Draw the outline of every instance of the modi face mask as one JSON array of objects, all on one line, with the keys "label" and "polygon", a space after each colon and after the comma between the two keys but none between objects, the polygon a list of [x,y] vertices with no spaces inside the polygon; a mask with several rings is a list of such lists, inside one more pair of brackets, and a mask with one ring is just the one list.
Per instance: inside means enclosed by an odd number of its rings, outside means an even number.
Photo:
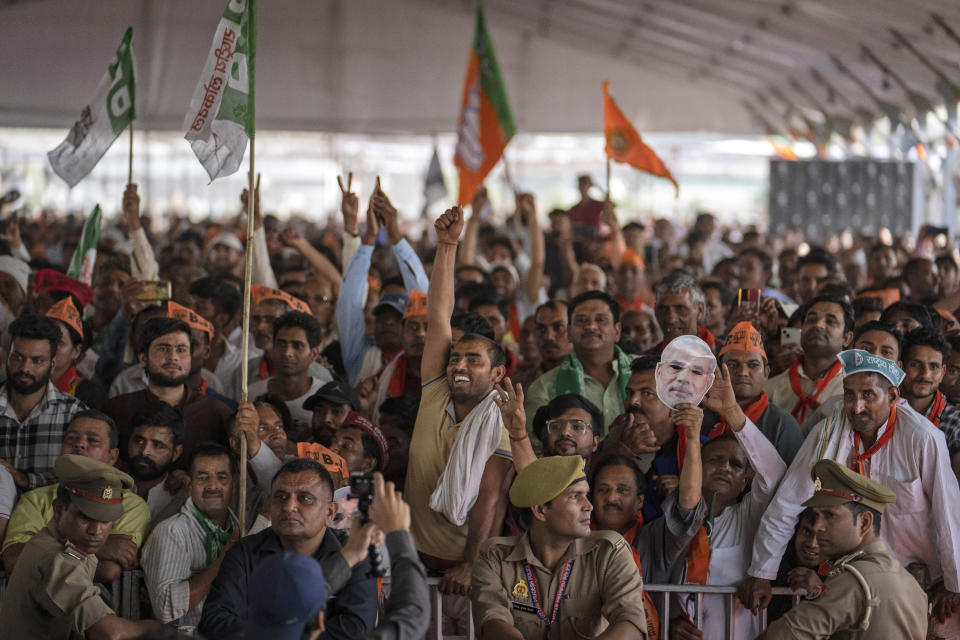
[{"label": "modi face mask", "polygon": [[709,346],[696,336],[684,335],[673,339],[663,350],[660,362],[655,369],[655,378],[658,397],[664,404],[673,409],[682,404],[698,405],[711,387],[714,381],[717,362]]}]

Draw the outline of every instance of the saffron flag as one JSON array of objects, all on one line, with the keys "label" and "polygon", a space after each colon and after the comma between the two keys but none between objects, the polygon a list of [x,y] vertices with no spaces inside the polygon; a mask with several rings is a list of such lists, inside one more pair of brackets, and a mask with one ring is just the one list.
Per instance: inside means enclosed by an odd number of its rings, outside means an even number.
[{"label": "saffron flag", "polygon": [[88,285],[92,285],[92,275],[97,253],[97,248],[99,240],[101,223],[101,209],[97,204],[91,215],[84,223],[81,238],[75,250],[68,270],[67,275]]},{"label": "saffron flag", "polygon": [[76,121],[64,141],[47,154],[53,171],[72,187],[81,181],[94,167],[119,135],[135,118],[135,68],[132,44],[133,29],[128,27],[112,61],[97,87],[94,96],[81,112],[80,119]]},{"label": "saffron flag", "polygon": [[248,140],[254,137],[254,102],[256,42],[256,0],[230,0],[218,24],[209,53],[184,121],[185,136],[211,180],[235,173],[241,164]]},{"label": "saffron flag", "polygon": [[459,170],[459,188],[458,203],[464,205],[469,203],[486,176],[500,158],[506,145],[515,132],[515,126],[509,104],[506,89],[500,72],[484,17],[482,2],[477,7],[474,41],[468,62],[458,126],[458,137],[454,161]]},{"label": "saffron flag", "polygon": [[606,142],[605,151],[610,158],[616,161],[628,164],[638,169],[669,180],[674,184],[678,194],[679,188],[677,182],[659,157],[643,141],[641,137],[610,96],[608,90],[608,82],[604,81],[603,85],[604,99],[604,133]]}]

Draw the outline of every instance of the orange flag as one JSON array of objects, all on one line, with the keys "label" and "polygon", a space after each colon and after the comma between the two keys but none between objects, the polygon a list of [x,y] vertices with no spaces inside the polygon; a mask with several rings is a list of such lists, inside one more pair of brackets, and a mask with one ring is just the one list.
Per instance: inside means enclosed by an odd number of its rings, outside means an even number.
[{"label": "orange flag", "polygon": [[666,178],[672,182],[679,194],[679,188],[677,182],[657,154],[643,142],[641,137],[610,96],[608,90],[608,84],[605,80],[603,84],[604,98],[604,131],[606,143],[605,150],[608,156],[615,161],[626,163],[636,168],[660,177]]},{"label": "orange flag", "polygon": [[458,136],[454,161],[459,170],[459,185],[458,204],[468,205],[484,179],[500,158],[507,143],[515,132],[515,126],[506,91],[486,24],[482,3],[478,3],[473,46],[469,57],[458,125]]}]

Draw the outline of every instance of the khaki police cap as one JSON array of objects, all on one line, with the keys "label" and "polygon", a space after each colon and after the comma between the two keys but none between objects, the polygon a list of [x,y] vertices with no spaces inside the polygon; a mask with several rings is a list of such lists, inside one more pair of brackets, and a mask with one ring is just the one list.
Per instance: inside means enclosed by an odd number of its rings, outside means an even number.
[{"label": "khaki police cap", "polygon": [[129,475],[107,464],[85,456],[70,454],[63,454],[55,461],[54,470],[61,485],[70,495],[71,500],[84,515],[98,521],[115,521],[123,514],[122,489],[134,489],[134,482]]},{"label": "khaki police cap", "polygon": [[538,459],[519,472],[510,489],[509,496],[511,503],[518,507],[530,507],[546,503],[556,497],[572,484],[585,478],[583,457],[577,455],[555,456]]},{"label": "khaki police cap", "polygon": [[832,460],[821,460],[813,466],[812,474],[815,484],[815,491],[813,496],[802,504],[806,507],[826,507],[840,505],[849,502],[856,502],[872,508],[882,514],[887,504],[894,503],[897,498],[896,494],[884,486]]}]

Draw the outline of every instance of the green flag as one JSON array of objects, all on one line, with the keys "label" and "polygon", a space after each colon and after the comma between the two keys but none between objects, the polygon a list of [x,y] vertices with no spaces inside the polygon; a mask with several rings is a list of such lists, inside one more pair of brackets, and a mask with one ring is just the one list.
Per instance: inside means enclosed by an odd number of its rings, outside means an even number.
[{"label": "green flag", "polygon": [[241,164],[248,140],[254,136],[255,127],[254,90],[256,43],[256,0],[230,0],[220,20],[204,67],[184,121],[185,138],[212,180],[236,172]]},{"label": "green flag", "polygon": [[91,285],[94,265],[96,260],[97,246],[99,241],[101,221],[101,209],[97,204],[91,215],[84,223],[81,239],[76,248],[66,275],[81,281],[86,284]]},{"label": "green flag", "polygon": [[81,112],[80,119],[76,121],[64,141],[47,155],[54,171],[72,187],[79,183],[93,168],[118,136],[135,118],[135,68],[132,44],[133,29],[128,27],[111,63],[97,88],[94,96]]}]

